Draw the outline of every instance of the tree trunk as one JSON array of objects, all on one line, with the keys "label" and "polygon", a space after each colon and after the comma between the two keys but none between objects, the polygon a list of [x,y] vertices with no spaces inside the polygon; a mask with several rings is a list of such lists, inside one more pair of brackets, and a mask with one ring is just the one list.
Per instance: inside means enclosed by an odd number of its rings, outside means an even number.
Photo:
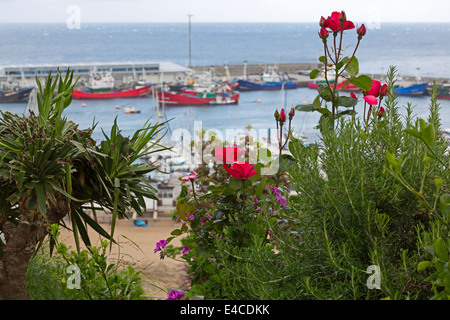
[{"label": "tree trunk", "polygon": [[7,242],[6,246],[3,249],[3,256],[0,262],[0,296],[5,300],[29,300],[27,293],[27,271],[29,262],[35,251],[38,240],[39,228],[35,226],[32,227],[28,222],[21,222],[16,226],[10,222],[6,222],[3,228]]}]

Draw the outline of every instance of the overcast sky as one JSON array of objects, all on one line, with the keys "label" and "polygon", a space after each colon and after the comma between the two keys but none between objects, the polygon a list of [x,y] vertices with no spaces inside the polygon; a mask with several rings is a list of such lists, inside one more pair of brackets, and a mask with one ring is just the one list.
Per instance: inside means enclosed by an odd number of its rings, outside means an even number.
[{"label": "overcast sky", "polygon": [[375,1],[359,0],[223,0],[0,0],[0,23],[21,22],[60,22],[64,23],[76,13],[82,23],[97,22],[184,22],[188,21],[187,14],[193,14],[191,22],[317,22],[321,15],[327,16],[333,11],[345,10],[349,19],[355,22],[450,22],[450,0],[379,0]]}]

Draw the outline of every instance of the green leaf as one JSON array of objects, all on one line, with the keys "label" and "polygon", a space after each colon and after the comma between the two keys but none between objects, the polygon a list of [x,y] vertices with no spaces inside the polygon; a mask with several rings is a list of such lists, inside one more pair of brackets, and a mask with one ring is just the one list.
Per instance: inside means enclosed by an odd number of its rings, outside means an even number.
[{"label": "green leaf", "polygon": [[321,108],[320,97],[321,96],[317,96],[313,102],[312,107],[313,105],[314,110],[315,108],[316,110]]},{"label": "green leaf", "polygon": [[297,105],[295,108],[295,110],[303,112],[311,112],[316,110],[313,105],[314,104],[305,104],[303,105]]},{"label": "green leaf", "polygon": [[337,106],[343,106],[341,107],[351,108],[355,106],[358,102],[358,100],[351,97],[344,96],[340,96],[337,100]]},{"label": "green leaf", "polygon": [[355,85],[362,90],[368,90],[371,88],[372,84],[372,79],[369,77],[365,75],[361,75],[356,78],[349,81]]},{"label": "green leaf", "polygon": [[39,183],[35,185],[36,195],[37,193],[37,199],[39,207],[40,212],[45,216],[46,212],[46,198],[45,191],[43,185]]},{"label": "green leaf", "polygon": [[444,194],[440,196],[439,201],[440,210],[443,216],[447,219],[450,217],[450,195],[448,194]]},{"label": "green leaf", "polygon": [[436,257],[444,261],[448,261],[449,258],[448,253],[449,255],[448,250],[444,240],[441,238],[439,238],[434,241],[433,246]]},{"label": "green leaf", "polygon": [[234,190],[238,190],[242,189],[242,181],[239,179],[233,178],[235,177],[230,177],[229,186]]},{"label": "green leaf", "polygon": [[172,231],[171,234],[171,235],[176,236],[178,236],[182,234],[182,231],[180,229],[176,229]]},{"label": "green leaf", "polygon": [[432,146],[434,144],[435,136],[435,131],[434,126],[431,122],[429,125],[425,127],[423,131],[421,130],[422,137],[425,142],[426,143],[430,146]]},{"label": "green leaf", "polygon": [[355,78],[358,75],[359,71],[359,63],[356,57],[353,57],[348,65],[345,70],[347,71],[351,78]]},{"label": "green leaf", "polygon": [[315,69],[311,71],[309,77],[311,78],[309,79],[314,79],[319,75],[320,71],[321,70]]},{"label": "green leaf", "polygon": [[418,265],[417,267],[417,271],[422,271],[431,266],[432,264],[432,262],[430,261],[421,261]]}]

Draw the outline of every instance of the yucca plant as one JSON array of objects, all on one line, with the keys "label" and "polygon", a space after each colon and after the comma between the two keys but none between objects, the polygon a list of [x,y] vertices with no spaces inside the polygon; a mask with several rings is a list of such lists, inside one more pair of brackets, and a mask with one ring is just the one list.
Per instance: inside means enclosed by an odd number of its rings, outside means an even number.
[{"label": "yucca plant", "polygon": [[[40,81],[36,79],[39,90],[37,97],[39,115],[30,112],[29,116],[20,116],[1,112],[0,123],[0,296],[4,299],[27,299],[26,274],[29,261],[48,234],[48,229],[51,224],[62,224],[65,217],[70,216],[72,223],[72,228],[78,250],[80,250],[80,238],[89,247],[90,242],[87,230],[88,225],[113,243],[114,228],[116,220],[126,217],[126,211],[132,208],[140,215],[145,205],[145,198],[157,199],[156,192],[146,180],[145,175],[157,167],[135,162],[140,156],[166,149],[158,144],[163,137],[164,123],[152,124],[148,122],[130,138],[122,135],[115,120],[109,136],[103,131],[104,140],[98,143],[91,137],[96,124],[90,128],[80,131],[77,124],[62,116],[63,112],[71,103],[73,89],[76,83],[72,73],[68,69],[64,78],[59,71],[54,79],[50,73],[42,89]],[[112,212],[112,227],[109,235],[85,210],[95,208]],[[50,241],[51,246],[55,243]]]}]

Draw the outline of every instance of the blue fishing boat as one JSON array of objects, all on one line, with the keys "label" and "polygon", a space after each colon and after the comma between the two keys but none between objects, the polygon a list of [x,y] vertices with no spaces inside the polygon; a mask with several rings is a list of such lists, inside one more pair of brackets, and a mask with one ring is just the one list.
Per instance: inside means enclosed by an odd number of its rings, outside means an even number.
[{"label": "blue fishing boat", "polygon": [[241,91],[264,90],[271,90],[294,89],[298,87],[297,82],[290,80],[286,74],[281,74],[276,66],[272,66],[265,69],[261,75],[259,79],[237,79],[237,89]]},{"label": "blue fishing boat", "polygon": [[238,90],[242,91],[261,90],[274,90],[289,89],[293,89],[297,88],[297,82],[288,81],[264,82],[259,82],[243,80],[238,80]]},{"label": "blue fishing boat", "polygon": [[428,85],[428,83],[419,83],[421,84],[417,84],[405,87],[401,87],[394,90],[394,93],[398,95],[413,96],[419,96],[423,95]]}]

